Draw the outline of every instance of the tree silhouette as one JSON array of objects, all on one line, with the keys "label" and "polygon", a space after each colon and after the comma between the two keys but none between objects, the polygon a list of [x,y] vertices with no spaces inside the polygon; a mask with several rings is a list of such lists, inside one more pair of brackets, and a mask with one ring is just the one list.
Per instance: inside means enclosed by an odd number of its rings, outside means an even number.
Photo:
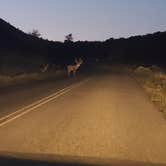
[{"label": "tree silhouette", "polygon": [[51,66],[57,66],[63,68],[68,64],[72,64],[74,57],[82,57],[86,63],[82,64],[85,66],[85,70],[90,70],[87,68],[92,66],[96,63],[96,59],[99,62],[128,64],[145,65],[159,65],[165,67],[166,61],[166,49],[165,45],[166,41],[166,32],[156,32],[156,33],[139,36],[134,36],[127,38],[123,38],[117,39],[111,38],[105,41],[80,41],[72,42],[73,38],[72,34],[67,35],[66,38],[67,43],[51,41],[45,40],[38,37],[39,32],[35,30],[32,31],[31,35],[28,34],[21,31],[5,21],[0,18],[0,72],[10,69],[14,71],[13,67],[20,68],[21,73],[23,71],[38,71],[42,64],[48,64]]},{"label": "tree silhouette", "polygon": [[66,36],[65,37],[65,42],[73,42],[74,38],[73,40],[73,35],[71,33]]},{"label": "tree silhouette", "polygon": [[33,29],[32,32],[28,33],[31,35],[39,38],[40,36],[41,38],[41,35],[37,29]]}]

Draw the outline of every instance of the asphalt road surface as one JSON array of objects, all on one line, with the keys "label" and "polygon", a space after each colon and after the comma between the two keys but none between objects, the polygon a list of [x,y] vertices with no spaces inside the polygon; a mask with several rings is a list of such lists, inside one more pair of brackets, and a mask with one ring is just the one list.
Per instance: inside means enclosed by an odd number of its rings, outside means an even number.
[{"label": "asphalt road surface", "polygon": [[[99,164],[108,163],[115,159],[117,161],[127,161],[140,162],[150,164],[166,164],[166,121],[163,116],[150,101],[142,89],[133,79],[126,75],[120,74],[110,74],[102,76],[95,76],[88,78],[76,79],[71,79],[67,81],[46,83],[36,87],[14,91],[12,93],[2,93],[0,97],[4,100],[0,102],[1,107],[0,140],[0,149],[1,155],[18,155],[23,156],[27,154],[32,157],[46,155],[64,156],[58,160],[67,158],[72,160],[81,158],[82,162],[89,161],[94,164],[95,162]],[[4,119],[2,118],[18,110],[17,113]],[[34,103],[28,107],[24,106]]]}]

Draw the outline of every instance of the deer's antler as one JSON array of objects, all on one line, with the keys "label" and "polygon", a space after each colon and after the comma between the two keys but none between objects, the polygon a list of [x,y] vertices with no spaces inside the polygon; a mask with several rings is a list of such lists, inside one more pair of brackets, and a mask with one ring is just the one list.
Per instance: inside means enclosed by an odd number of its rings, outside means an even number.
[{"label": "deer's antler", "polygon": [[79,62],[77,58],[75,58],[75,63],[78,64]]},{"label": "deer's antler", "polygon": [[83,62],[82,58],[79,58],[79,62],[82,63]]}]

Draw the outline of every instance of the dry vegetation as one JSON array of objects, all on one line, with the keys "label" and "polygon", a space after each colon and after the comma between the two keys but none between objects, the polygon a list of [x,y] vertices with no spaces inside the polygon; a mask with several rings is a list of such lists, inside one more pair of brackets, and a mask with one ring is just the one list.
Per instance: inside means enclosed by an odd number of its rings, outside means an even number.
[{"label": "dry vegetation", "polygon": [[[137,67],[131,67],[117,66],[117,65],[110,67],[110,65],[105,65],[98,69],[99,70],[103,69],[102,70],[115,72],[117,73],[121,71],[122,72],[121,68],[125,69],[122,71],[126,72],[126,71],[131,73],[134,77],[146,91],[150,98],[158,107],[160,111],[164,113],[164,114],[166,118],[166,71],[156,66],[148,67],[141,66]],[[58,71],[51,71],[43,73],[35,72],[37,73],[30,73],[28,74],[26,73],[12,76],[0,75],[0,88],[12,85],[27,83],[34,81],[46,80],[46,79],[60,76],[65,75],[64,71],[60,70],[56,70]]]},{"label": "dry vegetation", "polygon": [[133,69],[132,68],[132,72],[134,76],[142,86],[148,94],[150,98],[158,107],[160,111],[164,113],[164,114],[166,118],[166,72],[162,69],[156,66],[148,67],[147,67],[140,66]]},{"label": "dry vegetation", "polygon": [[64,71],[60,70],[56,70],[58,71],[51,71],[43,73],[42,72],[38,73],[40,72],[32,73],[25,73],[17,75],[0,75],[0,88],[1,88],[13,85],[23,84],[36,81],[45,80],[47,79],[61,76],[65,74]]}]

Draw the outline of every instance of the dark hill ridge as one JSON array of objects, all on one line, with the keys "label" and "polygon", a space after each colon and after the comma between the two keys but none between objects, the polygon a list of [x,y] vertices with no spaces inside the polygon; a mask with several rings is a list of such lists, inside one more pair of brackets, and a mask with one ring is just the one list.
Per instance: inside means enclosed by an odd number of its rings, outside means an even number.
[{"label": "dark hill ridge", "polygon": [[10,68],[14,70],[15,65],[20,71],[26,71],[30,69],[34,70],[44,63],[49,63],[63,67],[67,64],[72,62],[75,57],[82,57],[86,63],[95,63],[96,59],[99,59],[99,61],[102,61],[114,63],[145,64],[150,64],[165,65],[166,61],[166,32],[157,32],[153,34],[149,34],[140,36],[134,36],[129,38],[125,38],[115,39],[111,38],[103,42],[99,41],[80,41],[68,43],[56,42],[50,41],[35,37],[31,35],[27,34],[20,30],[16,28],[2,19],[0,19],[0,72]]},{"label": "dark hill ridge", "polygon": [[61,47],[63,43],[57,42],[53,42],[27,34],[20,30],[16,28],[9,23],[0,18],[0,73],[8,73],[8,72],[16,70],[16,74],[18,72],[24,72],[28,71],[39,70],[40,66],[46,63],[48,63],[49,57],[49,55],[55,55],[56,57],[57,48]]},{"label": "dark hill ridge", "polygon": [[[22,42],[26,42],[32,38],[31,36],[26,34],[20,30],[16,28],[10,24],[5,21],[1,19],[0,20],[0,32],[1,40],[0,38],[1,46],[3,45],[4,48],[4,45],[7,49],[8,45],[10,48],[13,44],[15,48],[16,44],[22,44]],[[34,41],[34,38],[33,39]]]},{"label": "dark hill ridge", "polygon": [[9,23],[0,18],[0,37],[1,35],[0,42],[0,47],[1,49],[8,48],[6,49],[10,48],[17,49],[18,46],[18,50],[21,50],[23,46],[23,49],[27,48],[29,52],[29,48],[31,51],[31,48],[35,50],[39,51],[38,48],[40,49],[49,45],[56,44],[60,44],[60,42],[53,42],[36,37],[29,34],[25,33],[22,31],[16,28]]}]

